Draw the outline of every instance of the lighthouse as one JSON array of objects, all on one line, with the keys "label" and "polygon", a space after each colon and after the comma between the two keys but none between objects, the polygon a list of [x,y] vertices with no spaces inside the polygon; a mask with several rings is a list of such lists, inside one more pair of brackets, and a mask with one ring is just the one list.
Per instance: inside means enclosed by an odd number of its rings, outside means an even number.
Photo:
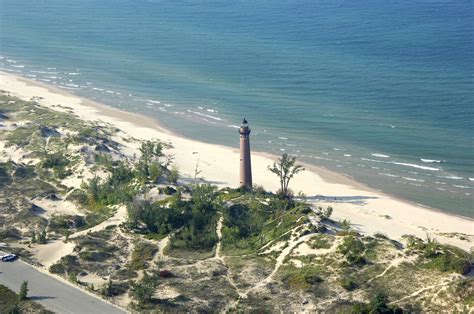
[{"label": "lighthouse", "polygon": [[242,123],[239,129],[240,139],[240,187],[248,189],[252,189],[252,178],[251,166],[250,143],[250,139],[249,137],[250,133],[250,129],[247,120],[244,118]]}]

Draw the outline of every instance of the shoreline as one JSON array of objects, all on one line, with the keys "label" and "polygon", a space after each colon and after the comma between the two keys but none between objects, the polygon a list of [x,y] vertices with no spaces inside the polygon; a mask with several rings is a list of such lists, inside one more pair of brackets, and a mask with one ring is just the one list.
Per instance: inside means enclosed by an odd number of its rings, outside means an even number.
[{"label": "shoreline", "polygon": [[[472,218],[445,212],[438,209],[404,200],[367,186],[345,175],[318,166],[302,163],[307,170],[292,181],[293,192],[303,191],[314,205],[333,206],[336,218],[349,219],[359,226],[358,231],[369,234],[374,232],[374,224],[381,231],[387,232],[391,237],[399,238],[403,234],[414,234],[421,237],[428,234],[446,242],[468,249],[472,243],[436,234],[438,233],[457,232],[471,235],[474,231],[474,226]],[[238,148],[216,144],[210,144],[188,138],[165,127],[156,119],[119,109],[87,99],[56,87],[5,72],[0,71],[0,88],[18,97],[28,100],[32,97],[42,97],[38,102],[52,109],[58,110],[57,104],[71,108],[74,114],[85,120],[96,120],[111,124],[133,137],[143,139],[156,138],[173,143],[175,156],[175,160],[182,173],[190,178],[196,166],[202,167],[202,177],[221,187],[227,186],[236,187],[238,182]],[[254,182],[273,192],[278,185],[275,177],[269,176],[266,167],[279,157],[268,153],[254,151],[252,159],[254,174]],[[388,225],[384,227],[387,221],[373,219],[381,216],[389,216]],[[407,232],[400,233],[390,228],[400,228]],[[229,169],[228,165],[234,163],[233,158],[235,158],[235,167]],[[237,147],[238,140],[236,136],[235,141]]]}]

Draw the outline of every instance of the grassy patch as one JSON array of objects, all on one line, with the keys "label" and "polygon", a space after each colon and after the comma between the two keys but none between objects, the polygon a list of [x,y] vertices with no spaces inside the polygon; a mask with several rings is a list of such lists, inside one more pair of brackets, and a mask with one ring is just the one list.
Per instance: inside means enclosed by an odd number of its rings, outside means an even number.
[{"label": "grassy patch", "polygon": [[133,251],[130,263],[130,269],[135,270],[141,270],[147,268],[158,250],[157,246],[151,243],[142,241],[144,242],[139,242],[135,244],[134,251]]},{"label": "grassy patch", "polygon": [[334,241],[334,237],[332,236],[322,234],[318,234],[309,240],[308,244],[311,249],[327,249],[331,248],[332,244]]},{"label": "grassy patch", "polygon": [[320,268],[316,266],[311,265],[307,265],[300,268],[297,268],[291,265],[285,265],[279,270],[281,280],[288,285],[293,289],[303,290],[307,290],[323,281],[321,277],[322,272]]}]

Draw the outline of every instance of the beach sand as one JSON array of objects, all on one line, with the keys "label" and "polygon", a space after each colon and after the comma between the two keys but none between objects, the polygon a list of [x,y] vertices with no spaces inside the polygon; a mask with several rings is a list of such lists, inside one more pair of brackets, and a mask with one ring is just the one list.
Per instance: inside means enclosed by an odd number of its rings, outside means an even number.
[{"label": "beach sand", "polygon": [[[307,170],[297,175],[289,185],[296,195],[300,190],[305,194],[309,203],[324,208],[331,205],[334,209],[332,219],[350,219],[353,228],[364,234],[371,235],[380,231],[395,240],[408,233],[425,239],[427,235],[443,243],[453,244],[466,250],[471,249],[474,236],[474,221],[469,219],[448,214],[407,202],[368,188],[361,184],[339,174],[313,166],[306,166]],[[41,104],[52,109],[66,111],[64,106],[72,108],[73,113],[81,119],[106,122],[115,126],[131,137],[144,140],[156,138],[171,143],[174,147],[171,151],[182,176],[181,181],[193,181],[196,165],[200,171],[199,177],[202,181],[214,184],[220,187],[237,187],[239,183],[239,154],[238,150],[239,138],[237,131],[234,138],[229,138],[228,142],[231,147],[209,144],[181,137],[165,129],[152,119],[106,106],[71,94],[57,88],[9,74],[0,71],[0,88],[22,99],[28,100],[34,97]],[[252,167],[254,184],[262,185],[267,190],[276,191],[280,185],[277,178],[266,169],[277,158],[268,154],[252,152]],[[467,234],[468,240],[462,240],[453,234]]]}]

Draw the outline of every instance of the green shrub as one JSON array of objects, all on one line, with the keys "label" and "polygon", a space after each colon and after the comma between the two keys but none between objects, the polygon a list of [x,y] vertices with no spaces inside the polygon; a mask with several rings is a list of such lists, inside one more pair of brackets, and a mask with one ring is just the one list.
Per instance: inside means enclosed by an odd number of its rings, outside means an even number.
[{"label": "green shrub", "polygon": [[310,243],[309,241],[309,246],[313,249],[327,249],[331,248],[331,244],[328,239],[324,236],[319,236],[319,235],[311,239]]},{"label": "green shrub", "polygon": [[404,236],[407,240],[407,245],[409,249],[420,253],[422,257],[426,260],[424,264],[422,264],[425,268],[435,269],[442,272],[455,272],[463,275],[469,273],[472,266],[469,254],[461,249],[453,246],[440,244],[435,240],[428,237],[425,242],[424,240],[412,236]]},{"label": "green shrub", "polygon": [[282,281],[288,284],[293,288],[301,290],[309,290],[312,286],[317,284],[323,281],[321,277],[321,270],[317,267],[308,265],[301,268],[296,268],[291,266],[286,269],[282,276]]},{"label": "green shrub", "polygon": [[130,263],[130,269],[135,270],[141,270],[146,268],[158,250],[158,247],[148,242],[140,242],[135,245],[134,251],[133,251]]},{"label": "green shrub", "polygon": [[340,282],[342,287],[346,290],[348,291],[352,291],[356,289],[358,285],[352,279],[345,277],[346,278],[342,278]]}]

